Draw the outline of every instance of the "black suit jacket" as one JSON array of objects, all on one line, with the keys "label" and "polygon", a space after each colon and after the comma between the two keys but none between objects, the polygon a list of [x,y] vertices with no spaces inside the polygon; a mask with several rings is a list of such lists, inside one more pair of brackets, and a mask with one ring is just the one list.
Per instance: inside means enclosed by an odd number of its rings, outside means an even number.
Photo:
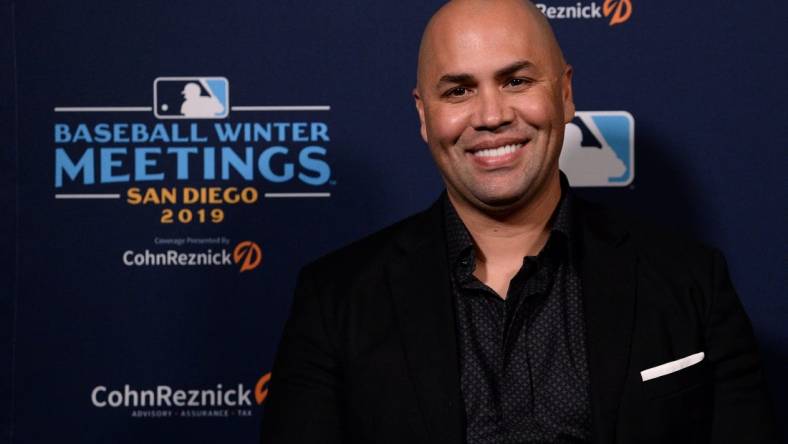
[{"label": "black suit jacket", "polygon": [[[263,420],[262,443],[464,443],[464,410],[460,388],[453,302],[450,288],[442,210],[438,203],[426,211],[327,256],[301,270],[291,312],[273,368]],[[575,216],[580,235],[579,255],[583,282],[594,443],[751,443],[776,442],[773,415],[766,391],[752,330],[729,279],[723,257],[717,251],[646,228],[626,218],[576,199]],[[701,352],[706,356],[699,364],[643,383],[640,371]]]}]

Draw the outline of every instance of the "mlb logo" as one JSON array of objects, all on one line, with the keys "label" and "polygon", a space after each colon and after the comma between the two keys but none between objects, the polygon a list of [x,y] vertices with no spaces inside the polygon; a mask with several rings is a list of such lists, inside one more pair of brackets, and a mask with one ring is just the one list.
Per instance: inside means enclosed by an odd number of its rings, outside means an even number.
[{"label": "mlb logo", "polygon": [[159,77],[154,80],[154,115],[160,119],[218,119],[225,118],[229,113],[229,81],[223,77]]},{"label": "mlb logo", "polygon": [[570,185],[574,187],[622,187],[630,185],[634,179],[634,119],[631,114],[625,111],[578,111],[573,121],[566,125],[563,146],[559,161],[561,170],[567,175]]}]

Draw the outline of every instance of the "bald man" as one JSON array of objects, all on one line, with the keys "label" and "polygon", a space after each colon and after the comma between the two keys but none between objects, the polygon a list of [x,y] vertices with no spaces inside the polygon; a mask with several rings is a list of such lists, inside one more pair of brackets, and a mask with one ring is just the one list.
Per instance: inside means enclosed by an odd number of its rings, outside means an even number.
[{"label": "bald man", "polygon": [[444,180],[447,190],[431,208],[310,264],[301,272],[292,309],[277,356],[264,416],[263,443],[741,443],[774,441],[773,421],[752,330],[728,278],[724,260],[716,250],[676,238],[574,197],[558,167],[565,125],[573,119],[572,73],[546,20],[532,4],[519,0],[456,0],[445,4],[428,23],[420,46],[417,85],[413,92],[421,133]]}]

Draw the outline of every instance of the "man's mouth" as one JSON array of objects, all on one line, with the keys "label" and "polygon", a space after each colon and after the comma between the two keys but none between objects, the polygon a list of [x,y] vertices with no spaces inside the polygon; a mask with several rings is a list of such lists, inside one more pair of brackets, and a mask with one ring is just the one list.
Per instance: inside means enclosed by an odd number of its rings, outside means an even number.
[{"label": "man's mouth", "polygon": [[477,157],[490,158],[499,157],[507,155],[515,152],[519,150],[523,147],[524,143],[514,143],[512,144],[508,144],[493,148],[489,148],[476,150],[472,151],[472,155]]}]

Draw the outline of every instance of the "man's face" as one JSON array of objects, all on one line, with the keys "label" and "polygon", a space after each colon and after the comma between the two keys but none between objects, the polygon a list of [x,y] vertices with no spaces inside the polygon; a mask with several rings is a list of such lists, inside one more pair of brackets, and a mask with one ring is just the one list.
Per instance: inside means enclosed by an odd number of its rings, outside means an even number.
[{"label": "man's face", "polygon": [[520,12],[520,17],[503,14],[460,20],[446,20],[436,25],[426,42],[420,68],[419,86],[415,95],[421,123],[421,132],[446,182],[450,196],[487,211],[504,210],[530,201],[552,179],[557,180],[558,160],[563,139],[564,126],[574,115],[571,91],[571,69],[565,68],[556,48],[546,43],[533,17],[525,22]]}]

